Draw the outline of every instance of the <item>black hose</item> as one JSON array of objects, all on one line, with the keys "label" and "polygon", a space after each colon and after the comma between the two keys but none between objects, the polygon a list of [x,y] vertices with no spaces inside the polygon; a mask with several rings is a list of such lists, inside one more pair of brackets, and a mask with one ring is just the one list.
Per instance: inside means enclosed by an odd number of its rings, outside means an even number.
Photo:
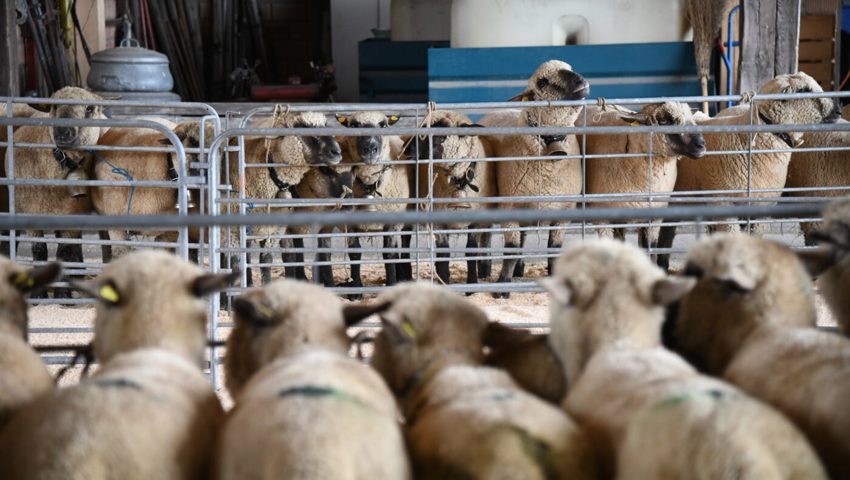
[{"label": "black hose", "polygon": [[76,11],[77,0],[73,0],[71,7],[71,12],[74,25],[75,29],[78,33],[83,50],[88,63],[91,65],[91,53],[87,42],[83,34],[79,19]]}]

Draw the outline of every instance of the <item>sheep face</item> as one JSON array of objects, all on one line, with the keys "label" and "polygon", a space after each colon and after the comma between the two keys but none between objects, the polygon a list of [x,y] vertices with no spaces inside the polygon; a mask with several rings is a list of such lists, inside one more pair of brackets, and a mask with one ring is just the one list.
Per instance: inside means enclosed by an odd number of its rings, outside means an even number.
[{"label": "sheep face", "polygon": [[[280,137],[267,139],[267,147],[269,151],[269,156],[273,162],[295,164],[295,161],[302,162],[311,165],[337,165],[341,160],[341,149],[335,138],[330,136],[314,135],[295,136],[287,135]],[[273,128],[306,128],[321,129],[326,126],[326,119],[324,115],[316,112],[282,113],[278,105],[275,111],[274,119],[272,124]]]},{"label": "sheep face", "polygon": [[224,274],[206,274],[197,266],[173,255],[157,251],[136,251],[109,263],[98,277],[91,281],[78,283],[76,287],[93,295],[99,301],[96,308],[94,350],[99,362],[106,362],[115,355],[139,348],[161,348],[182,354],[201,365],[206,344],[206,307],[205,296],[226,287],[238,273]]},{"label": "sheep face", "polygon": [[[51,137],[56,146],[63,149],[91,146],[96,144],[104,131],[101,127],[54,127],[50,129]],[[58,119],[106,119],[102,106],[88,105],[63,105],[57,104],[50,107],[50,117]],[[64,87],[53,94],[51,98],[55,99],[78,100],[92,100],[96,101],[103,100],[103,98],[88,91],[77,87]]]},{"label": "sheep face", "polygon": [[[360,136],[358,137],[346,137],[350,157],[354,162],[371,164],[383,159],[390,159],[390,143],[387,136]],[[350,128],[385,128],[395,124],[400,118],[395,115],[386,116],[382,113],[370,111],[371,112],[357,112],[350,116],[338,115],[337,120],[344,126]]]},{"label": "sheep face", "polygon": [[589,93],[590,85],[581,75],[573,71],[571,65],[557,60],[551,60],[542,64],[529,79],[527,89],[511,100],[540,101],[579,100],[585,98]]},{"label": "sheep face", "polygon": [[379,296],[378,301],[385,309],[380,315],[383,328],[376,338],[371,364],[385,379],[393,391],[403,396],[430,373],[454,360],[470,364],[481,364],[483,360],[483,336],[488,323],[486,315],[479,308],[445,288],[423,283],[411,283],[393,287]]},{"label": "sheep face", "polygon": [[[198,121],[189,121],[178,124],[173,130],[175,134],[181,142],[185,148],[190,148],[194,149],[201,148],[201,129]],[[213,125],[209,122],[205,122],[203,131],[204,143],[203,148],[208,148],[215,137],[215,130]],[[187,170],[190,164],[199,161],[199,153],[187,153],[186,154]],[[170,146],[171,142],[164,138],[161,142],[165,145]],[[189,170],[190,174],[196,174],[198,170]],[[175,169],[177,165],[175,161]]]},{"label": "sheep face", "polygon": [[[693,114],[687,104],[675,102],[665,102],[657,104],[650,104],[643,107],[639,113],[633,114],[622,114],[621,118],[625,121],[631,123],[636,122],[642,125],[679,126],[692,126],[696,124]],[[653,150],[659,155],[667,157],[685,156],[695,159],[701,158],[705,153],[705,141],[703,135],[699,133],[684,133],[682,134],[664,134],[657,136],[661,141],[653,145]]]},{"label": "sheep face", "polygon": [[[840,104],[831,98],[810,98],[795,100],[777,100],[758,102],[758,113],[764,123],[779,124],[811,124],[827,122],[835,122],[841,115]],[[760,94],[795,93],[818,93],[823,91],[819,84],[810,76],[802,72],[794,74],[779,75],[765,84],[759,91]],[[802,136],[800,132],[789,133],[795,143],[800,143]]]},{"label": "sheep face", "polygon": [[30,269],[26,269],[4,257],[0,257],[0,332],[7,333],[25,340],[27,336],[27,307],[24,296],[40,289],[58,278],[61,272],[61,266],[57,263],[51,263]]},{"label": "sheep face", "polygon": [[554,276],[541,280],[541,284],[552,296],[550,307],[550,330],[549,341],[565,370],[568,384],[573,384],[591,356],[599,349],[619,343],[626,343],[641,347],[654,347],[660,345],[660,329],[664,314],[664,306],[676,301],[694,285],[694,280],[668,277],[640,250],[634,246],[611,240],[602,240],[578,245],[565,250],[555,263]]},{"label": "sheep face", "polygon": [[228,340],[225,363],[228,390],[235,395],[256,371],[278,358],[289,357],[312,349],[323,348],[346,356],[351,342],[347,335],[342,302],[338,297],[320,286],[288,280],[278,280],[262,288],[248,291],[233,302],[235,327]]},{"label": "sheep face", "polygon": [[684,275],[697,279],[696,287],[682,299],[675,322],[670,328],[674,346],[699,367],[713,373],[721,374],[741,342],[756,328],[763,325],[802,326],[814,326],[816,317],[812,284],[809,275],[791,250],[776,243],[742,234],[715,235],[695,245],[689,253]]}]

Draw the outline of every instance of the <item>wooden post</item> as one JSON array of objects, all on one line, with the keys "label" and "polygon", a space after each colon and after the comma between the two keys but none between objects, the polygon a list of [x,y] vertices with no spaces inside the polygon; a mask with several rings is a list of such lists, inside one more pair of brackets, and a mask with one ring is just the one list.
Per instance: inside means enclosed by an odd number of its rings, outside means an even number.
[{"label": "wooden post", "polygon": [[[106,24],[104,0],[78,0],[77,5],[77,13],[81,25],[82,31],[88,43],[89,49],[93,53],[106,49]],[[87,87],[86,80],[90,67],[86,59],[78,35],[76,54],[79,62],[82,84]]]},{"label": "wooden post", "polygon": [[2,28],[0,46],[0,96],[15,96],[19,95],[19,67],[17,55],[18,45],[17,35],[18,27],[16,23],[16,6],[14,1],[5,1],[0,8],[0,28]]},{"label": "wooden post", "polygon": [[743,29],[740,74],[740,92],[755,91],[763,84],[777,75],[797,72],[797,65],[799,38],[800,0],[743,0]]}]

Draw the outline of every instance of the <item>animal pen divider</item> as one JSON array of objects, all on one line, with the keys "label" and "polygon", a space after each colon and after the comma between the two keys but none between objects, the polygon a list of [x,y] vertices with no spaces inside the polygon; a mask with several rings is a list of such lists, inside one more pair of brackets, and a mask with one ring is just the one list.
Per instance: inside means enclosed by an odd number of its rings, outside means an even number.
[{"label": "animal pen divider", "polygon": [[[764,132],[850,131],[849,123],[805,125],[758,125],[753,105],[766,100],[848,96],[842,93],[750,95],[750,125],[636,126],[588,126],[588,115],[579,116],[575,127],[430,127],[421,125],[435,110],[454,110],[474,118],[503,108],[598,105],[596,101],[441,104],[332,104],[287,106],[287,112],[320,112],[328,116],[328,124],[338,125],[332,114],[373,111],[401,116],[401,121],[389,128],[253,128],[257,121],[274,113],[272,105],[246,112],[238,123],[228,113],[222,132],[219,117],[204,104],[167,104],[171,108],[185,108],[204,116],[198,121],[213,121],[219,133],[206,148],[184,150],[177,140],[149,121],[116,119],[99,121],[0,118],[10,133],[13,125],[75,125],[104,123],[115,126],[155,128],[173,141],[173,148],[149,149],[155,151],[175,151],[182,173],[174,183],[130,181],[119,182],[1,179],[0,185],[9,185],[10,205],[14,206],[14,185],[72,185],[177,188],[181,204],[174,215],[57,217],[17,215],[13,208],[0,218],[0,228],[10,228],[10,234],[0,237],[13,245],[38,239],[20,236],[20,230],[123,229],[134,231],[166,230],[180,232],[177,242],[127,241],[130,246],[175,248],[186,258],[190,249],[199,251],[199,265],[215,273],[240,267],[242,274],[240,285],[227,289],[223,297],[211,296],[210,332],[212,340],[220,340],[232,324],[227,314],[230,299],[247,289],[249,271],[270,267],[274,279],[286,268],[303,267],[314,272],[326,264],[335,269],[335,290],[339,295],[358,296],[380,292],[384,287],[383,264],[410,264],[414,278],[439,282],[435,262],[455,262],[454,274],[462,273],[464,261],[519,259],[536,268],[535,274],[505,284],[486,279],[472,285],[454,280],[448,287],[461,292],[540,292],[532,277],[544,274],[536,263],[558,255],[559,249],[538,240],[552,230],[563,230],[567,236],[565,244],[614,228],[654,227],[661,221],[685,230],[674,247],[646,249],[651,255],[673,254],[678,261],[690,242],[710,229],[739,224],[770,229],[768,233],[800,248],[797,223],[818,221],[823,202],[850,189],[850,185],[828,185],[789,189],[757,189],[750,184],[733,190],[654,192],[650,170],[648,191],[607,194],[587,194],[519,197],[501,196],[446,198],[434,196],[434,176],[441,168],[469,160],[461,158],[436,158],[434,147],[448,136],[647,134],[650,148],[646,154],[565,155],[474,159],[479,164],[522,161],[541,162],[570,158],[581,162],[582,179],[586,179],[586,159],[619,157],[653,160],[653,140],[667,133],[748,133],[751,137]],[[282,135],[352,137],[397,135],[427,147],[428,156],[378,161],[370,165],[407,166],[414,177],[410,198],[381,197],[357,198],[250,198],[242,180],[249,169],[286,169],[288,165],[246,160],[245,141],[253,137],[277,137]],[[518,222],[531,241],[522,248],[506,248],[501,239],[509,222]],[[700,105],[703,97],[608,99],[605,105],[636,106],[668,100]],[[751,141],[749,150],[707,152],[706,156],[739,153],[752,177],[752,154],[787,151],[753,149]],[[370,275],[362,288],[345,284],[352,265],[358,265]],[[469,248],[455,238],[470,234],[489,234],[495,242]],[[87,261],[82,265],[67,265],[69,274],[97,274],[101,263]],[[545,209],[512,209],[509,204],[575,204],[575,208]],[[200,210],[196,213],[186,209],[187,189],[199,190]],[[405,225],[404,231],[361,231],[364,225]],[[642,202],[647,208],[600,208],[599,203]],[[409,239],[400,246],[384,247],[383,238],[402,235]],[[86,299],[35,299],[33,303],[88,303]],[[805,145],[793,151],[849,150],[850,146],[813,147]],[[6,154],[6,171],[13,171],[13,148],[33,148],[38,146],[13,145]],[[403,211],[375,212],[380,205],[404,205]],[[22,264],[34,263],[13,246],[13,257]],[[452,236],[451,244],[437,245],[434,235]],[[51,355],[51,364],[68,363],[70,356]],[[276,228],[271,234],[257,235],[251,231],[263,226]],[[740,101],[742,96],[717,96],[709,101]],[[189,242],[189,228],[201,231],[198,242]],[[221,349],[212,346],[210,356],[219,365]],[[47,99],[6,99],[5,101],[48,103]],[[101,245],[100,241],[87,238],[73,241],[86,245]],[[187,164],[185,154],[199,153],[199,161]],[[128,106],[131,102],[103,101],[104,105]],[[236,162],[237,178],[230,178],[230,162]],[[352,239],[364,242],[357,249],[347,246]],[[210,371],[214,385],[219,382],[215,367]],[[200,174],[185,176],[188,168],[197,168]],[[546,327],[544,320],[529,326]],[[304,246],[291,246],[300,238]],[[350,253],[361,254],[352,261]]]}]

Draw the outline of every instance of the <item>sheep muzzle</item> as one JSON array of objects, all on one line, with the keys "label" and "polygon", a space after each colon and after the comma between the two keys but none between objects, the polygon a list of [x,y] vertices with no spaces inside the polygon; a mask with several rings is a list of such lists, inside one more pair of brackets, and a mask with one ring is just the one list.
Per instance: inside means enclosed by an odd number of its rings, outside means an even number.
[{"label": "sheep muzzle", "polygon": [[554,141],[546,145],[546,156],[563,156],[568,155],[566,143],[563,141]]}]

